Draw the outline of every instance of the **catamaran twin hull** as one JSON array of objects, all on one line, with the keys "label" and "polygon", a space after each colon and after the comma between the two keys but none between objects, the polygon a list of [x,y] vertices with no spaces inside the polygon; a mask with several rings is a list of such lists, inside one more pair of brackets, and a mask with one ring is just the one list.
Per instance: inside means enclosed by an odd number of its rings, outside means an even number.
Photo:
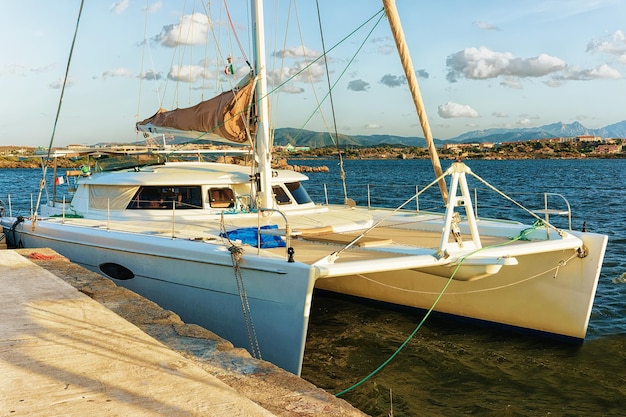
[{"label": "catamaran twin hull", "polygon": [[[449,286],[444,289],[448,279],[455,271],[456,265],[451,265],[373,273],[364,273],[343,277],[316,280],[316,288],[343,294],[405,306],[428,309],[436,303],[435,311],[466,318],[550,334],[566,339],[585,339],[606,243],[606,236],[587,233],[578,235],[585,244],[586,258],[582,259],[578,256],[578,248],[572,248],[514,256],[517,264],[504,266],[497,272],[472,280],[452,279]],[[469,272],[480,274],[476,267],[468,266]],[[463,273],[463,266],[456,272]],[[442,291],[444,295],[436,302]]]},{"label": "catamaran twin hull", "polygon": [[[444,313],[577,339],[585,337],[607,240],[606,236],[589,233],[564,233],[562,237],[548,234],[544,228],[536,230],[530,241],[510,241],[526,227],[517,223],[482,220],[478,221],[481,232],[498,231],[495,236],[481,235],[486,247],[473,254],[465,252],[465,257],[417,246],[416,242],[437,244],[443,219],[432,215],[407,212],[392,216],[350,248],[342,251],[355,237],[354,233],[295,233],[289,245],[293,248],[292,263],[285,248],[259,249],[245,245],[240,261],[233,261],[228,243],[205,234],[208,226],[196,225],[196,239],[170,237],[166,224],[159,233],[152,222],[146,224],[147,233],[122,231],[125,224],[83,219],[40,218],[33,231],[29,220],[16,224],[12,218],[0,218],[10,246],[50,247],[78,264],[107,275],[118,283],[179,314],[185,321],[198,324],[251,351],[257,344],[263,358],[295,374],[300,372],[314,287],[339,293],[428,310],[443,291],[435,310]],[[342,217],[354,215],[360,219],[368,209],[330,208],[329,212]],[[370,210],[369,214],[379,218],[385,210]],[[141,230],[141,221],[135,220],[132,228]],[[471,246],[471,239],[465,235],[466,246]],[[468,226],[462,223],[461,228],[467,232]],[[270,216],[265,222],[276,221]]]}]

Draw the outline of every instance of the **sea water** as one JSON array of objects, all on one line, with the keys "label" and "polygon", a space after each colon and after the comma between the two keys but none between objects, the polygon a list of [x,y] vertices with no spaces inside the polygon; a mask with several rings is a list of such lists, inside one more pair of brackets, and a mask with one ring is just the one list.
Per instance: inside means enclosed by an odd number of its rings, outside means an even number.
[{"label": "sea water", "polygon": [[[532,209],[543,208],[544,191],[549,193],[550,204],[562,208],[561,194],[571,205],[573,228],[608,234],[609,240],[586,341],[578,346],[431,316],[406,346],[382,371],[341,397],[371,416],[445,416],[468,415],[493,416],[621,416],[626,414],[626,239],[625,160],[525,160],[520,161],[466,161],[467,166],[484,180]],[[332,393],[338,393],[358,382],[384,362],[409,336],[423,317],[423,312],[385,308],[379,305],[324,295],[314,299],[302,373],[302,377]],[[405,202],[406,197],[428,186],[435,177],[429,160],[345,160],[346,194],[339,179],[340,163],[334,158],[290,162],[297,165],[328,166],[329,172],[312,173],[305,185],[315,202],[340,202],[347,196],[358,204],[397,206]],[[12,195],[13,215],[30,215],[31,201],[36,204],[40,172],[33,169],[0,169],[0,199],[7,203],[7,193]],[[524,212],[512,211],[501,195],[493,197],[484,184],[471,178],[470,186],[478,201],[476,208],[479,215],[530,221]],[[435,184],[416,201],[409,202],[406,208],[434,209],[443,206]],[[549,220],[560,227],[568,227],[567,216],[552,216]],[[444,171],[451,161],[441,161]],[[48,184],[54,181],[49,171]]]},{"label": "sea water", "polygon": [[[582,345],[573,345],[432,316],[399,354],[379,373],[341,397],[372,416],[445,416],[470,415],[493,416],[626,416],[626,281],[623,275],[626,271],[626,160],[523,160],[518,161],[465,161],[469,168],[487,182],[534,209],[543,209],[543,192],[553,193],[548,196],[551,207],[566,208],[559,194],[566,198],[572,209],[572,228],[608,234],[609,240],[586,340]],[[335,394],[355,384],[381,365],[409,336],[423,317],[424,312],[386,309],[378,305],[331,297],[315,297],[302,377]],[[435,177],[430,162],[422,160],[347,160],[343,162],[349,197],[365,204],[363,189],[370,189],[370,205],[376,189],[390,202],[401,205],[403,199],[391,192],[391,184],[427,184]],[[528,215],[511,212],[501,196],[494,198],[485,195],[483,183],[479,183],[477,212],[481,215],[529,221]],[[307,188],[312,196],[314,185],[327,184],[325,189],[342,190],[338,185],[339,160],[328,161],[296,161],[303,165],[327,164],[331,172],[312,175]],[[420,206],[434,207],[441,204],[439,195],[420,202]],[[554,216],[549,219],[560,227],[567,227],[567,216]],[[315,201],[326,199],[324,194],[316,196]],[[442,161],[444,171],[451,161]]]}]

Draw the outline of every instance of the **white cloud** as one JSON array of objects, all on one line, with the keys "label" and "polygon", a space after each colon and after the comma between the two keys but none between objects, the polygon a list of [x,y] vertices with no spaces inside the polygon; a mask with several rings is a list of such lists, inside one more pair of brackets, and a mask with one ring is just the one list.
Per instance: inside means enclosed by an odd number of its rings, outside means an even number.
[{"label": "white cloud", "polygon": [[276,86],[289,80],[289,82],[303,82],[309,84],[318,82],[324,79],[326,73],[325,72],[323,64],[319,61],[309,65],[304,61],[300,61],[289,67],[283,67],[277,70],[268,71],[269,82]]},{"label": "white cloud", "polygon": [[116,14],[120,14],[124,12],[129,6],[130,0],[121,0],[112,4],[110,8],[110,11]]},{"label": "white cloud", "polygon": [[468,105],[464,105],[452,102],[447,102],[446,104],[438,106],[438,115],[443,118],[458,118],[465,117],[474,118],[479,117],[479,113]]},{"label": "white cloud", "polygon": [[519,79],[514,77],[507,77],[502,81],[501,80],[500,85],[510,88],[515,89],[523,89],[523,87]]},{"label": "white cloud", "polygon": [[158,1],[150,5],[148,5],[146,9],[148,13],[154,13],[161,9],[162,7],[162,2],[160,1]]},{"label": "white cloud", "polygon": [[103,72],[102,76],[104,79],[118,77],[129,78],[133,76],[131,72],[127,69],[123,68],[116,68],[116,69]]},{"label": "white cloud", "polygon": [[626,34],[621,30],[617,30],[613,34],[609,40],[599,41],[601,40],[593,40],[588,43],[587,48],[587,52],[596,53],[604,53],[613,55],[622,56],[626,53]]},{"label": "white cloud", "polygon": [[49,71],[55,68],[57,66],[54,64],[50,64],[42,66],[36,67],[27,67],[24,65],[15,63],[0,67],[0,76],[7,75],[27,76],[30,73],[44,73]]},{"label": "white cloud", "polygon": [[293,94],[300,94],[304,92],[304,88],[296,86],[290,85],[285,85],[281,87],[279,91],[282,93]]},{"label": "white cloud", "polygon": [[621,30],[616,30],[609,40],[593,40],[588,43],[587,48],[587,52],[594,53],[602,53],[616,56],[619,63],[626,65],[626,34]]},{"label": "white cloud", "polygon": [[382,126],[378,124],[372,123],[370,123],[365,125],[365,129],[370,130],[377,130],[382,128]]},{"label": "white cloud", "polygon": [[[63,78],[61,78],[57,80],[56,81],[49,84],[49,87],[53,89],[61,89],[63,86]],[[69,88],[75,85],[75,79],[71,77],[68,77],[66,84],[66,88]]]},{"label": "white cloud", "polygon": [[153,39],[165,47],[175,47],[179,45],[201,45],[205,43],[210,29],[211,24],[207,16],[202,13],[194,13],[194,14],[182,16],[179,23],[175,25],[168,25],[163,27],[160,34]]},{"label": "white cloud", "polygon": [[467,48],[447,57],[448,72],[447,79],[451,82],[455,82],[462,77],[481,80],[504,76],[527,77],[541,77],[564,69],[566,65],[564,61],[556,57],[544,54],[529,58],[518,58],[508,52],[497,52],[485,47],[478,48]]},{"label": "white cloud", "polygon": [[301,57],[310,58],[316,58],[322,54],[317,51],[308,48],[303,45],[294,47],[281,50],[274,52],[273,55],[274,56],[282,58],[303,58]]},{"label": "white cloud", "polygon": [[173,65],[170,70],[167,77],[172,80],[177,81],[190,82],[194,82],[201,78],[206,76],[204,67],[196,65],[182,65],[184,66]]},{"label": "white cloud", "polygon": [[3,65],[0,69],[0,75],[6,75],[4,74],[14,75],[18,75],[22,76],[26,74],[27,70],[26,66],[25,66],[21,64],[17,64],[13,63],[15,64]]},{"label": "white cloud", "polygon": [[605,79],[617,80],[622,78],[620,72],[606,64],[604,64],[595,68],[589,69],[569,69],[562,75],[553,77],[557,80],[582,80]]},{"label": "white cloud", "polygon": [[158,80],[162,79],[162,74],[159,72],[155,72],[152,70],[148,70],[150,71],[145,71],[139,75],[139,78],[146,80]]},{"label": "white cloud", "polygon": [[496,26],[486,22],[482,21],[475,21],[477,22],[473,22],[473,24],[482,30],[491,30],[500,31],[500,29]]}]

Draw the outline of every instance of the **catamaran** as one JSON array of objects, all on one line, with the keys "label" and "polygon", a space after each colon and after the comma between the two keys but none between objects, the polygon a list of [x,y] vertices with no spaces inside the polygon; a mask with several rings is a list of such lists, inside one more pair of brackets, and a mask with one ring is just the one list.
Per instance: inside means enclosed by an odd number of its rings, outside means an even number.
[{"label": "catamaran", "polygon": [[[300,375],[314,288],[388,303],[417,308],[577,340],[585,339],[607,240],[606,235],[559,229],[529,210],[530,224],[477,217],[468,182],[486,182],[462,162],[455,162],[444,172],[440,166],[393,0],[384,0],[384,10],[388,16],[432,158],[435,176],[430,184],[406,198],[407,204],[428,188],[439,186],[445,206],[442,212],[411,210],[407,205],[391,208],[360,207],[347,197],[343,204],[315,204],[305,189],[306,176],[292,171],[273,169],[264,40],[263,8],[259,0],[252,0],[252,14],[255,18],[255,58],[251,73],[235,88],[195,108],[160,112],[137,124],[137,129],[155,137],[165,132],[192,137],[218,136],[238,142],[251,143],[256,156],[251,167],[215,162],[173,162],[140,164],[82,173],[71,201],[49,201],[30,217],[5,216],[0,219],[8,244],[13,247],[49,247],[73,261],[97,272],[179,314],[184,321],[198,324],[290,372]],[[190,116],[209,113],[202,124]]]}]

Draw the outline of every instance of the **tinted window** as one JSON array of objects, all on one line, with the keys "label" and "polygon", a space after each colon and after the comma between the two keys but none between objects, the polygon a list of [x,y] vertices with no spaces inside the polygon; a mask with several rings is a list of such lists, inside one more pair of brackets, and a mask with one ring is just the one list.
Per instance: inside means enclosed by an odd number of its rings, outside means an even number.
[{"label": "tinted window", "polygon": [[175,209],[193,209],[202,208],[201,195],[201,188],[198,186],[182,186],[176,187],[154,186],[144,186],[139,188],[127,207],[129,209],[171,209],[175,203]]},{"label": "tinted window", "polygon": [[286,204],[290,204],[291,203],[291,199],[290,198],[283,188],[279,186],[273,186],[273,188],[272,188],[276,202],[280,205]]},{"label": "tinted window", "polygon": [[299,181],[294,183],[287,183],[286,185],[289,191],[297,202],[299,204],[303,204],[313,202],[305,189]]},{"label": "tinted window", "polygon": [[234,207],[234,195],[232,189],[228,188],[211,188],[209,191],[209,198],[210,206],[214,208],[230,208]]}]

